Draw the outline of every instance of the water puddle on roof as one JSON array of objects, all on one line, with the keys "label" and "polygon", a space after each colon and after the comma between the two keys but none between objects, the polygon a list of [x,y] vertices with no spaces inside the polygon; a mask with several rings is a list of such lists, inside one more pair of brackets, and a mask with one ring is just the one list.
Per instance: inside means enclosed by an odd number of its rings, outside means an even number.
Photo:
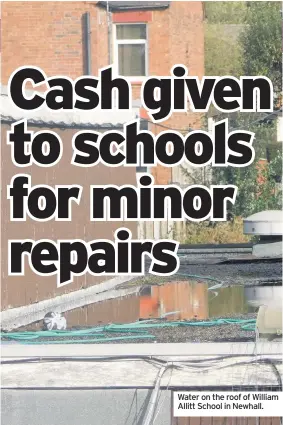
[{"label": "water puddle on roof", "polygon": [[[68,328],[100,325],[112,323],[129,323],[141,320],[157,318],[166,318],[167,321],[190,320],[204,320],[217,317],[237,317],[255,311],[255,308],[247,303],[245,288],[241,286],[233,286],[222,288],[217,285],[209,285],[205,283],[193,283],[185,281],[176,281],[167,283],[160,285],[145,285],[126,289],[117,289],[115,298],[109,299],[84,306],[64,313],[67,323]],[[39,329],[42,324],[38,323],[29,326],[29,329]]]}]

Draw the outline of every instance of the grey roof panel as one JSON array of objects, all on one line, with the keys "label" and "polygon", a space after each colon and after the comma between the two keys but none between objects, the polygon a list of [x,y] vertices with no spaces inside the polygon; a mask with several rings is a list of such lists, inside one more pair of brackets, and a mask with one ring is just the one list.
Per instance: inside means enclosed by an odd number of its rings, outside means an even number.
[{"label": "grey roof panel", "polygon": [[[157,9],[165,9],[169,7],[170,5],[170,1],[110,1],[108,2],[109,8],[112,12],[118,11],[135,10],[142,10],[146,9],[150,10]],[[107,1],[99,1],[96,5],[107,8]]]},{"label": "grey roof panel", "polygon": [[[29,125],[39,126],[43,126],[51,128],[110,128],[121,127],[128,122],[138,118],[138,108],[135,107],[131,110],[122,110],[116,109],[106,110],[102,110],[98,108],[86,111],[82,110],[62,111],[57,111],[49,110],[44,104],[39,110],[29,111],[21,110],[16,107],[8,95],[7,87],[1,85],[0,104],[0,115],[2,123],[12,123],[23,119],[27,119]],[[32,90],[26,90],[26,94],[33,94]]]}]

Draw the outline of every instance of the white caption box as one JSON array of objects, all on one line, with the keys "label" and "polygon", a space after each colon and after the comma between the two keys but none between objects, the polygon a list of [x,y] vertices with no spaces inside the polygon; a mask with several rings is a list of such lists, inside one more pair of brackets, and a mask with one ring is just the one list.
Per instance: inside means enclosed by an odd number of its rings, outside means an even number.
[{"label": "white caption box", "polygon": [[236,416],[241,417],[282,417],[283,392],[212,392],[174,392],[174,417],[232,417]]}]

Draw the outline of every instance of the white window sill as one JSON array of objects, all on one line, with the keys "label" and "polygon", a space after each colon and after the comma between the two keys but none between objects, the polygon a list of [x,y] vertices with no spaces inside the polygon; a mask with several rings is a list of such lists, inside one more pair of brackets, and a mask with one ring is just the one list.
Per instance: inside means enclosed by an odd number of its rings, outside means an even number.
[{"label": "white window sill", "polygon": [[132,84],[142,84],[148,77],[149,76],[138,77],[140,76],[136,77],[120,76],[121,77],[122,77],[126,79]]}]

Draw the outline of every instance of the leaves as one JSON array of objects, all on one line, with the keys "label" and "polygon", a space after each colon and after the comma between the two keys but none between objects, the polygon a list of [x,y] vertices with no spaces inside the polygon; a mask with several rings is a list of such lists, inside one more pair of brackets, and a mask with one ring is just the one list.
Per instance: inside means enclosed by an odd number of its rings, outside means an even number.
[{"label": "leaves", "polygon": [[221,23],[228,24],[242,24],[245,20],[248,8],[247,7],[247,2],[243,1],[239,2],[240,1],[214,1],[212,2],[205,2],[205,16],[208,22],[217,24]]},{"label": "leaves", "polygon": [[282,92],[282,30],[281,3],[276,1],[265,1],[263,2],[251,2],[246,18],[247,27],[240,38],[243,50],[243,68],[246,75],[263,75],[270,78],[274,86],[274,91],[278,94]]},{"label": "leaves", "polygon": [[229,184],[233,184],[238,187],[238,194],[235,204],[231,209],[235,215],[246,217],[254,213],[265,210],[276,209],[282,209],[282,189],[280,183],[277,183],[275,176],[281,176],[281,171],[279,166],[282,162],[282,154],[280,150],[278,150],[275,157],[269,163],[264,160],[260,162],[258,157],[250,166],[242,168],[235,168],[229,167],[221,169],[219,168],[215,168],[213,176],[214,184],[228,184],[228,174],[229,176]]},{"label": "leaves", "polygon": [[218,24],[205,24],[205,60],[206,76],[213,76],[232,75],[237,77],[241,76],[243,72],[242,53],[242,49],[239,41],[239,37],[243,28],[240,24],[235,26]]},{"label": "leaves", "polygon": [[[274,105],[278,107],[280,95],[282,95],[282,29],[281,2],[273,1],[253,2],[205,2],[206,20],[205,61],[206,75],[232,75],[238,77],[242,75],[268,76],[273,84],[275,96]],[[219,114],[217,121],[229,117],[229,130],[238,129],[251,131],[255,133],[255,140],[253,144],[256,154],[254,163],[247,167],[241,168],[226,167],[213,169],[213,184],[234,184],[239,188],[236,202],[232,210],[235,215],[246,217],[261,210],[282,208],[282,190],[279,182],[282,172],[282,146],[277,142],[276,121],[262,120],[268,114],[256,113]],[[272,145],[275,149],[269,163],[261,160],[267,158],[266,150]]]}]

